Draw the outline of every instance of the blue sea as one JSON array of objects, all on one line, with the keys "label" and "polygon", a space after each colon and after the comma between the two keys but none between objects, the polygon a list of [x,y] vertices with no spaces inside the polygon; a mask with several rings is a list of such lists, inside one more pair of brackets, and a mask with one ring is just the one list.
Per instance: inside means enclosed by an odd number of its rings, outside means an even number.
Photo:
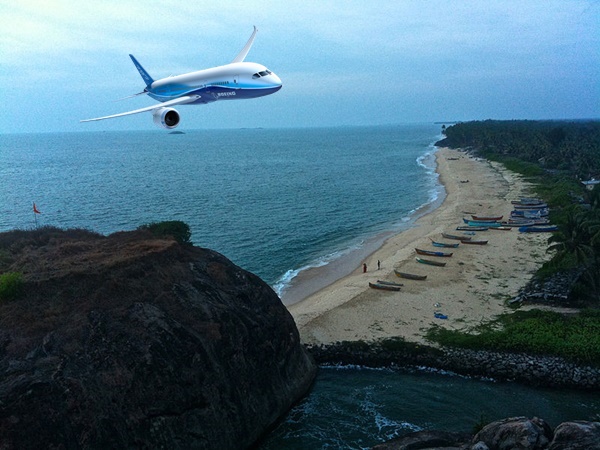
[{"label": "blue sea", "polygon": [[[445,195],[435,173],[433,143],[440,138],[440,124],[412,124],[391,126],[294,129],[186,130],[182,135],[160,131],[27,134],[0,135],[0,231],[46,225],[87,228],[104,234],[136,228],[145,223],[167,220],[182,220],[189,224],[194,244],[219,251],[238,265],[260,276],[285,299],[299,272],[311,268],[338,265],[352,269],[390,233],[409,227],[417,216],[438,205]],[[310,449],[366,448],[390,437],[416,429],[430,428],[453,429],[461,417],[468,423],[479,421],[481,413],[491,417],[531,413],[552,420],[587,418],[600,412],[600,397],[563,392],[552,392],[434,373],[413,373],[330,368],[321,370],[311,395],[290,413],[262,446],[266,449]],[[33,202],[41,214],[33,214]]]}]

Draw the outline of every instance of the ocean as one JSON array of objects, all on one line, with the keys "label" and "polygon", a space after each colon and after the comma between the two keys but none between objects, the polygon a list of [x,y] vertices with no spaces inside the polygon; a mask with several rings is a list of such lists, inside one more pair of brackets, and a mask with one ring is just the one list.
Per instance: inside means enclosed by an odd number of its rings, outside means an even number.
[{"label": "ocean", "polygon": [[[439,204],[445,195],[435,173],[433,143],[440,138],[440,124],[409,124],[397,126],[281,129],[186,130],[183,134],[160,131],[58,133],[0,135],[0,231],[46,225],[86,228],[105,234],[134,229],[145,223],[167,220],[182,220],[191,226],[193,244],[215,250],[268,282],[285,301],[290,298],[297,275],[310,268],[336,265],[350,271],[389,234],[410,227],[416,217]],[[485,413],[491,417],[521,414],[532,414],[552,420],[583,419],[600,412],[600,397],[590,395],[579,397],[569,392],[552,392],[428,372],[400,372],[329,368],[321,370],[311,395],[285,418],[262,446],[271,449],[366,448],[387,438],[415,429],[455,427],[457,416],[470,424]],[[503,406],[490,410],[490,400]],[[33,202],[41,214],[33,215]]]}]

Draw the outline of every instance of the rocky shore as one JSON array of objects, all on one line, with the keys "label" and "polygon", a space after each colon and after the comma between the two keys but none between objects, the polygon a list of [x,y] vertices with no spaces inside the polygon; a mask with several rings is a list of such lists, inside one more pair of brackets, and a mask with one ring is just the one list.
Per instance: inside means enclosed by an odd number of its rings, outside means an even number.
[{"label": "rocky shore", "polygon": [[432,450],[436,449],[455,450],[507,450],[511,449],[530,450],[600,450],[600,422],[576,421],[562,423],[553,429],[547,422],[540,418],[512,417],[490,423],[484,427],[472,437],[461,433],[430,431],[421,431],[375,446],[372,450]]},{"label": "rocky shore", "polygon": [[512,353],[505,353],[449,348],[440,349],[390,340],[370,343],[360,342],[344,342],[327,345],[307,345],[307,349],[320,365],[355,365],[371,367],[427,367],[448,371],[467,376],[474,376],[513,381],[535,386],[589,390],[600,390],[600,368],[575,364],[561,358]]}]

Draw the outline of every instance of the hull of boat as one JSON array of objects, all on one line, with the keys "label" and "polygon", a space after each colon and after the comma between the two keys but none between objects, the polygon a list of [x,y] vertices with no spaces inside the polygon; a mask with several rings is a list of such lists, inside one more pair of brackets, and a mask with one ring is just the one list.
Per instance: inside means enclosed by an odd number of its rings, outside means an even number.
[{"label": "hull of boat", "polygon": [[417,257],[416,260],[420,263],[433,266],[443,267],[447,264],[445,262],[441,262],[429,260]]},{"label": "hull of boat", "polygon": [[464,240],[468,240],[472,239],[470,237],[453,235],[452,234],[442,233],[442,236],[445,238],[450,239],[464,241]]},{"label": "hull of boat", "polygon": [[480,245],[486,245],[488,242],[488,240],[463,240],[462,242],[463,244]]},{"label": "hull of boat", "polygon": [[427,277],[427,275],[419,275],[407,273],[396,271],[394,271],[397,276],[401,278],[415,280],[425,280]]},{"label": "hull of boat", "polygon": [[432,241],[432,245],[436,247],[447,248],[457,248],[459,245],[459,243],[453,243],[453,244],[437,242],[436,241]]},{"label": "hull of boat", "polygon": [[397,286],[384,285],[379,283],[373,283],[369,282],[369,287],[373,288],[374,289],[384,290],[391,291],[400,291],[401,288]]},{"label": "hull of boat", "polygon": [[492,222],[501,221],[503,217],[502,215],[498,216],[486,217],[474,215],[471,215],[472,219],[476,221]]},{"label": "hull of boat", "polygon": [[438,251],[433,251],[423,250],[418,248],[414,248],[417,253],[417,254],[429,256],[442,257],[450,257],[454,254],[453,253],[449,253]]}]

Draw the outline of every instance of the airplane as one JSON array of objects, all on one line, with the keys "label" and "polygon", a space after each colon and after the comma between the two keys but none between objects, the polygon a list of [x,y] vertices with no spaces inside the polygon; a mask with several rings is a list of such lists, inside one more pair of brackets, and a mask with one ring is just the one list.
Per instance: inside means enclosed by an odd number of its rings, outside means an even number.
[{"label": "airplane", "polygon": [[180,113],[172,106],[206,104],[222,100],[237,100],[261,97],[275,93],[281,89],[282,83],[278,76],[261,64],[244,61],[253,43],[258,30],[255,26],[252,34],[244,47],[230,64],[165,78],[154,80],[132,54],[129,55],[135,66],[146,84],[144,90],[127,98],[143,95],[147,95],[162,103],[122,113],[79,121],[86,122],[102,120],[146,112],[152,112],[154,122],[157,126],[169,129],[177,127],[180,121]]}]

